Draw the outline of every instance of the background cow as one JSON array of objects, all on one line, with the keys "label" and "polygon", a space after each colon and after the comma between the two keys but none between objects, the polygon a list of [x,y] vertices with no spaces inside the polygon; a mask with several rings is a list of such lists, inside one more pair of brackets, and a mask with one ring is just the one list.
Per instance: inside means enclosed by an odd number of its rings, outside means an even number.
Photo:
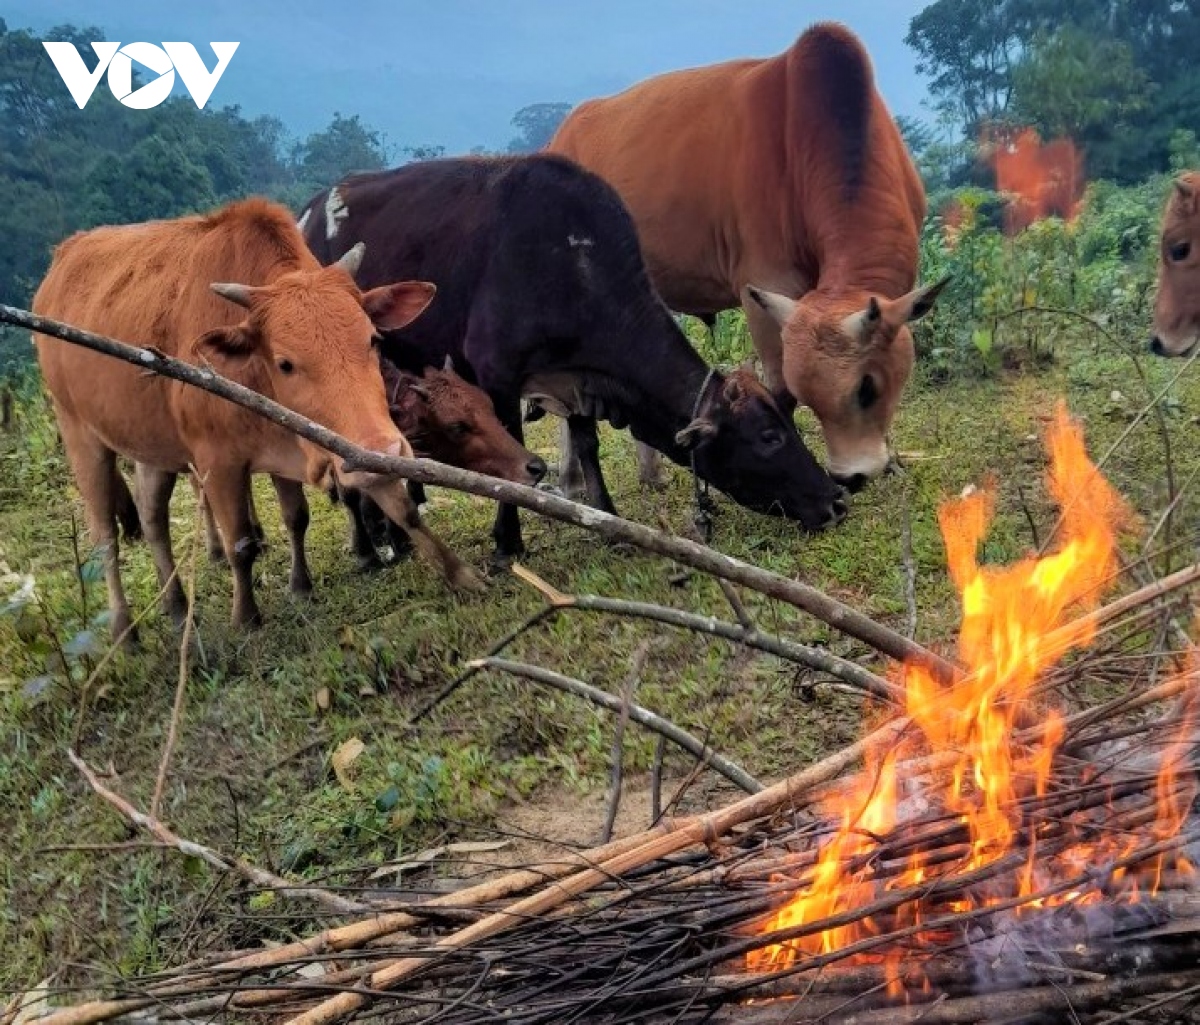
[{"label": "background cow", "polygon": [[[422,282],[389,284],[361,293],[351,278],[363,250],[354,246],[336,266],[324,268],[311,256],[287,210],[264,200],[246,200],[207,215],[96,230],[75,235],[59,246],[33,304],[35,311],[105,334],[154,346],[194,363],[211,362],[215,369],[372,450],[407,455],[412,451],[390,418],[372,338],[377,329],[398,329],[424,310],[435,289]],[[96,545],[103,546],[113,635],[125,636],[131,620],[120,578],[115,527],[117,453],[136,461],[141,522],[164,590],[164,609],[178,622],[187,611],[170,546],[168,504],[177,474],[194,467],[219,526],[234,574],[233,619],[240,626],[259,622],[250,569],[257,549],[248,514],[250,474],[265,471],[290,484],[279,491],[289,529],[302,538],[308,516],[299,482],[324,483],[331,478],[368,490],[455,585],[479,586],[479,577],[426,531],[401,482],[346,468],[327,452],[244,409],[208,393],[49,337],[34,335],[38,356]]]},{"label": "background cow", "polygon": [[855,489],[889,466],[887,434],[915,358],[908,323],[929,310],[942,284],[913,292],[925,202],[923,187],[895,124],[875,88],[869,59],[856,37],[845,27],[824,23],[807,30],[787,52],[769,59],[743,60],[661,75],[612,97],[585,102],[567,117],[548,147],[603,176],[619,192],[638,226],[651,277],[669,307],[706,318],[741,302],[770,387],[789,415],[797,401],[812,408],[823,426],[832,476]]},{"label": "background cow", "polygon": [[1160,243],[1158,286],[1154,317],[1154,334],[1151,341],[1151,351],[1160,356],[1186,356],[1191,354],[1200,340],[1200,173],[1189,172],[1176,179],[1164,212]]},{"label": "background cow", "polygon": [[[694,454],[697,473],[746,506],[798,519],[813,529],[836,523],[846,512],[839,492],[761,387],[756,392],[744,376],[726,378],[701,360],[649,284],[632,221],[616,194],[598,178],[558,156],[440,160],[350,178],[313,198],[300,218],[306,239],[322,263],[335,260],[359,237],[368,244],[360,275],[364,284],[382,281],[400,273],[437,281],[439,297],[421,319],[383,342],[384,353],[404,366],[439,365],[447,355],[492,397],[501,421],[521,439],[521,394],[537,394],[545,407],[565,416],[581,456],[590,497],[601,508],[612,509],[599,466],[596,418],[606,419],[683,464]],[[522,551],[516,509],[502,507],[494,531],[499,559]]]}]

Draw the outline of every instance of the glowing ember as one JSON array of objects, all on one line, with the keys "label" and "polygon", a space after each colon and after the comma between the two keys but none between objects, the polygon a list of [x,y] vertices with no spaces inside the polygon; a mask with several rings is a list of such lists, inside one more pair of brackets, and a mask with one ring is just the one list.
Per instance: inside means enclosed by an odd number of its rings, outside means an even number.
[{"label": "glowing ember", "polygon": [[1006,228],[1011,233],[1019,232],[1036,221],[1049,216],[1057,216],[1069,221],[1079,213],[1085,183],[1082,155],[1069,139],[1056,139],[1044,144],[1034,129],[1025,129],[1014,135],[994,135],[984,142],[991,149],[997,189],[1013,197],[1006,212]]},{"label": "glowing ember", "polygon": [[[833,811],[841,827],[824,845],[801,891],[764,923],[763,932],[792,929],[867,905],[887,894],[989,866],[1017,852],[1025,866],[1010,883],[995,882],[988,891],[936,904],[915,899],[890,912],[886,929],[869,919],[763,947],[746,955],[749,970],[772,971],[789,967],[800,956],[832,952],[870,936],[920,924],[934,912],[962,911],[1035,895],[1094,866],[1134,851],[1140,840],[1126,837],[1038,848],[1045,824],[1035,819],[1030,798],[1043,797],[1052,785],[1051,766],[1064,732],[1062,716],[1055,709],[1039,710],[1039,743],[1026,747],[1014,742],[1017,714],[1033,712],[1034,690],[1046,672],[1071,649],[1092,642],[1095,621],[1077,614],[1095,609],[1107,584],[1115,577],[1117,531],[1130,519],[1124,503],[1087,457],[1080,431],[1061,406],[1046,438],[1050,457],[1049,490],[1062,512],[1058,549],[1042,558],[1028,558],[1007,567],[980,566],[976,555],[994,513],[994,493],[984,489],[946,503],[938,513],[951,576],[963,603],[957,655],[964,672],[951,686],[938,681],[922,666],[910,663],[901,672],[909,716],[916,728],[901,746],[870,758],[861,791],[842,795]],[[937,860],[914,853],[904,869],[888,876],[870,855],[899,824],[901,802],[916,795],[924,805],[951,813],[964,828],[968,841],[956,856]],[[1157,810],[1141,843],[1176,836],[1187,816],[1193,794],[1178,778],[1191,738],[1181,733],[1160,758]],[[931,752],[952,753],[956,760],[946,774],[926,779],[919,794],[901,793],[897,765]],[[1181,855],[1162,855],[1145,882],[1154,890],[1164,869],[1192,871]],[[1031,900],[1035,907],[1099,899],[1097,889]],[[900,950],[884,955],[893,996],[902,992]]]}]

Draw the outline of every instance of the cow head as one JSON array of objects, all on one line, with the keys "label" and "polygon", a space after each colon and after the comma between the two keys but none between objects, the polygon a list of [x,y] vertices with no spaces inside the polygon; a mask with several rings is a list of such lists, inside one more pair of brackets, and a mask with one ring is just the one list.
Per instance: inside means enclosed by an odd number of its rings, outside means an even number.
[{"label": "cow head", "polygon": [[714,371],[697,404],[697,416],[675,437],[678,444],[694,454],[697,475],[719,487],[738,503],[759,512],[784,516],[801,522],[807,529],[817,530],[837,524],[847,514],[843,489],[832,481],[802,441],[793,423],[784,417],[768,391],[748,367],[741,367],[725,377]]},{"label": "cow head", "polygon": [[419,455],[450,465],[528,485],[536,484],[546,473],[546,462],[518,442],[498,420],[491,399],[483,390],[460,377],[454,370],[451,358],[447,357],[443,369],[426,368],[420,376],[399,369],[388,360],[381,358],[381,368],[392,419]]},{"label": "cow head", "polygon": [[886,470],[891,462],[886,438],[914,362],[914,346],[908,324],[928,314],[949,278],[890,300],[871,295],[831,297],[819,291],[810,292],[799,301],[751,287],[749,298],[763,308],[781,326],[783,341],[783,371],[786,388],[797,401],[811,408],[820,422],[828,450],[829,470],[834,479],[855,491]]},{"label": "cow head", "polygon": [[[264,286],[214,282],[212,291],[249,311],[243,322],[209,332],[195,343],[198,355],[211,362],[219,372],[236,379],[366,449],[409,457],[413,452],[389,416],[374,340],[378,331],[400,329],[420,314],[432,299],[435,286],[421,282],[403,282],[360,292],[352,280],[364,250],[360,243],[334,266],[286,272]],[[301,439],[310,480],[317,484],[336,466],[338,478],[347,486],[366,487],[377,482],[376,475],[349,470],[323,449]]]},{"label": "cow head", "polygon": [[1160,241],[1158,284],[1151,349],[1155,354],[1165,356],[1185,356],[1192,353],[1200,340],[1200,173],[1189,172],[1176,179],[1165,209]]}]

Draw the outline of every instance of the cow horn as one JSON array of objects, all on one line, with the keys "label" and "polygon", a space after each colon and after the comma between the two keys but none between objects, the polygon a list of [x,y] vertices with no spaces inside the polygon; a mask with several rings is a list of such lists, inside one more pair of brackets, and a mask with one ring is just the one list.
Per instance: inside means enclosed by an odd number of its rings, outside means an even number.
[{"label": "cow horn", "polygon": [[339,259],[336,265],[345,271],[352,278],[356,277],[365,253],[365,243],[359,241]]},{"label": "cow horn", "polygon": [[254,292],[253,287],[238,283],[230,283],[214,282],[210,284],[210,289],[216,294],[229,301],[246,308],[250,308]]},{"label": "cow horn", "polygon": [[446,372],[453,372],[455,369],[453,359],[451,355],[447,353],[442,370]]},{"label": "cow horn", "polygon": [[754,286],[747,286],[746,291],[752,300],[772,317],[780,327],[784,326],[790,319],[797,305],[796,300],[780,294],[760,289]]}]

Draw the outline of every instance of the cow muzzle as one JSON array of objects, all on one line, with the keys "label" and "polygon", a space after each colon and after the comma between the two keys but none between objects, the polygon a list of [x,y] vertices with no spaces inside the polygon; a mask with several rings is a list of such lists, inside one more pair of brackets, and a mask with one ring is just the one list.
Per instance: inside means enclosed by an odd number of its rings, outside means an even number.
[{"label": "cow muzzle", "polygon": [[[361,490],[368,489],[386,479],[388,475],[361,468],[343,459],[337,462],[337,479],[340,486]],[[387,456],[403,458],[414,458],[413,449],[404,438],[397,440],[384,442],[372,447],[371,450]]]}]

